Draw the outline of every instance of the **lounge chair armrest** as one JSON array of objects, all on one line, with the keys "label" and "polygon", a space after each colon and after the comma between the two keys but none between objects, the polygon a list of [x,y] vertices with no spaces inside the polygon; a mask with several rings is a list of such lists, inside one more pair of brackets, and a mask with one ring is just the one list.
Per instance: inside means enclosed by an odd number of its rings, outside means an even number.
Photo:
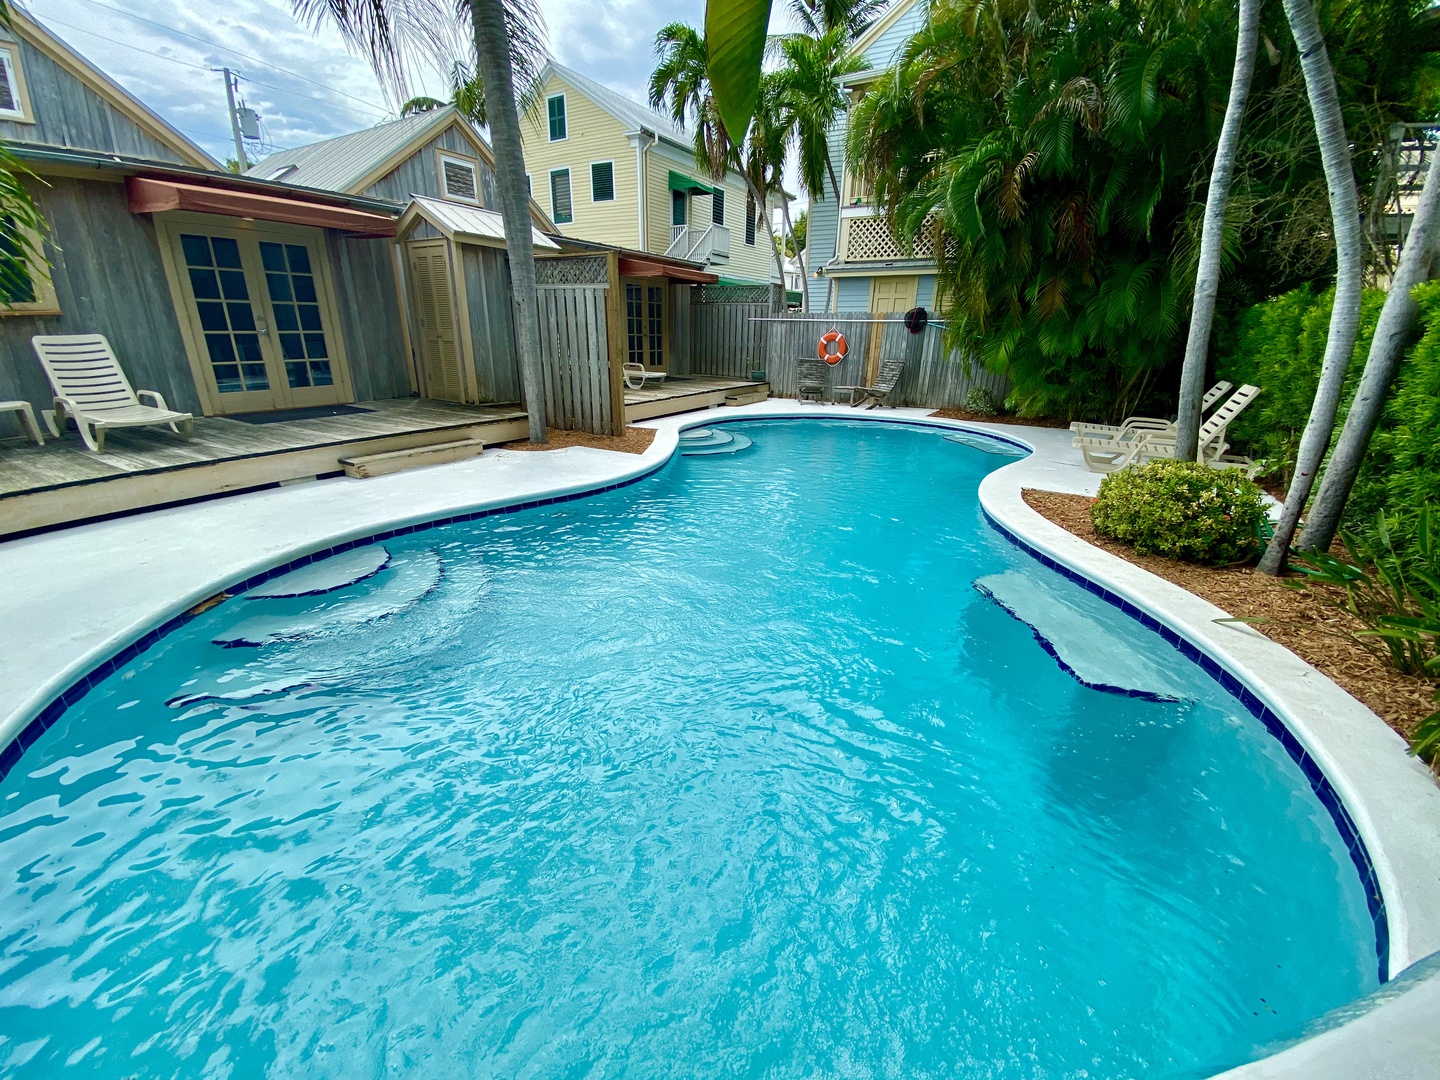
[{"label": "lounge chair armrest", "polygon": [[139,400],[150,399],[153,407],[165,411],[169,411],[168,406],[163,396],[159,392],[151,390],[140,390],[135,393]]}]

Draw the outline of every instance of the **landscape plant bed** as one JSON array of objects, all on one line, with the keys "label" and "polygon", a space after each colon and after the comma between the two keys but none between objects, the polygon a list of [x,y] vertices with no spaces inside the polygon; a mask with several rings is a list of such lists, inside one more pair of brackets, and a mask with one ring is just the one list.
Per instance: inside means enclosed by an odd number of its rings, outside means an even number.
[{"label": "landscape plant bed", "polygon": [[1266,621],[1253,623],[1254,628],[1294,652],[1376,713],[1404,737],[1421,719],[1435,711],[1434,684],[1424,678],[1400,674],[1352,635],[1363,626],[1335,603],[1344,592],[1294,576],[1282,581],[1257,572],[1253,566],[1211,567],[1161,557],[1136,554],[1129,546],[1096,535],[1088,512],[1094,500],[1085,496],[1024,489],[1025,502],[1049,520],[1090,543],[1123,558],[1203,598],[1237,618]]},{"label": "landscape plant bed", "polygon": [[999,414],[989,415],[963,408],[956,407],[935,410],[930,415],[938,418],[968,422],[988,423],[1050,428],[1068,428],[1068,421],[1052,418],[1024,418],[1010,414]]},{"label": "landscape plant bed", "polygon": [[652,443],[655,435],[655,429],[630,426],[626,428],[623,434],[618,436],[593,435],[583,432],[551,428],[547,429],[549,442],[545,444],[536,444],[528,440],[504,444],[504,450],[537,451],[555,450],[573,446],[581,446],[642,455]]}]

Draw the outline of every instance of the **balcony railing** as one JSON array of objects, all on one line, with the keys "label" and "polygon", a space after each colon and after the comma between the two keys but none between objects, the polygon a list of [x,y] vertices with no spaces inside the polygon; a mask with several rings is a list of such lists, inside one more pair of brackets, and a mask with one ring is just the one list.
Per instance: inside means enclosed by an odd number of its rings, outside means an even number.
[{"label": "balcony railing", "polygon": [[885,217],[877,215],[842,216],[839,250],[844,262],[888,261],[906,259],[931,260],[935,259],[935,245],[933,233],[927,225],[915,239],[913,249],[907,250],[894,236]]},{"label": "balcony railing", "polygon": [[728,258],[730,254],[730,229],[716,223],[704,227],[682,225],[672,226],[671,242],[665,253],[667,256],[702,263]]}]

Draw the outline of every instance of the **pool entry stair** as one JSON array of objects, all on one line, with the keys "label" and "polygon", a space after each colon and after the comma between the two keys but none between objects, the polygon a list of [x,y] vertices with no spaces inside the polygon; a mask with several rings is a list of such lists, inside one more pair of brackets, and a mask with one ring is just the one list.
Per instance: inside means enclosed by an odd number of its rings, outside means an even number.
[{"label": "pool entry stair", "polygon": [[439,583],[442,573],[440,556],[431,550],[392,557],[382,545],[370,545],[279,577],[241,597],[235,608],[241,617],[210,640],[225,648],[256,647],[280,641],[292,641],[345,630],[395,614],[428,595]]},{"label": "pool entry stair", "polygon": [[702,456],[737,453],[749,448],[754,444],[749,437],[741,433],[718,428],[698,428],[682,432],[679,437],[680,453],[685,456]]}]

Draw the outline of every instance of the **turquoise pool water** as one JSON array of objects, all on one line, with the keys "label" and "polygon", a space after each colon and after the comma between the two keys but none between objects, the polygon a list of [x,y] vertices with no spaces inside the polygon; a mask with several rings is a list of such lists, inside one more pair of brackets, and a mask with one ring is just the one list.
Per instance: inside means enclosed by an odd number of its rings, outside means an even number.
[{"label": "turquoise pool water", "polygon": [[639,484],[587,499],[415,533],[312,573],[359,580],[325,593],[225,601],[93,689],[32,746],[0,787],[0,1075],[419,1077],[1196,1077],[1237,1062],[1376,985],[1374,937],[1360,881],[1332,822],[1278,742],[1216,684],[1153,634],[1106,636],[1118,613],[1095,600],[1093,633],[1120,657],[1159,665],[1180,701],[1151,700],[1084,687],[973,581],[1017,571],[1061,595],[1065,584],[985,524],[975,497],[981,477],[1007,460],[922,427],[773,420],[746,424],[744,452],[679,458]]}]

